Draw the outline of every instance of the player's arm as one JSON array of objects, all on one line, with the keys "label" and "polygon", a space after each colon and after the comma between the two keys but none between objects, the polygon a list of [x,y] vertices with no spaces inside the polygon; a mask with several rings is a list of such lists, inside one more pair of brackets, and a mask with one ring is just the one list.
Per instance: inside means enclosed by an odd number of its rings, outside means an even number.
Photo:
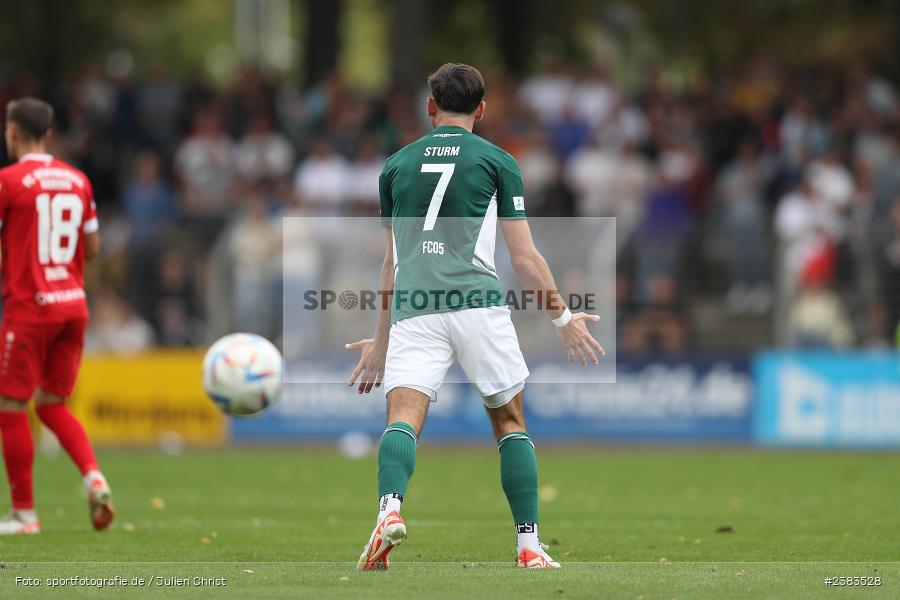
[{"label": "player's arm", "polygon": [[93,199],[93,188],[89,181],[85,179],[86,185],[86,201],[84,214],[85,220],[82,226],[83,243],[84,243],[83,251],[85,260],[90,261],[98,256],[100,247],[99,228],[99,224],[96,205]]},{"label": "player's arm", "polygon": [[380,287],[381,291],[376,328],[374,337],[345,345],[348,350],[361,350],[361,357],[348,382],[348,386],[352,386],[359,379],[358,393],[367,393],[382,384],[390,329],[390,311],[392,294],[394,289],[394,271],[393,238],[391,223],[393,211],[393,199],[391,189],[391,160],[389,159],[379,178],[379,190],[382,222],[386,233],[386,249],[380,277]]},{"label": "player's arm", "polygon": [[392,228],[386,226],[386,250],[380,276],[380,291],[377,323],[373,338],[365,339],[344,345],[347,350],[361,350],[361,357],[348,382],[348,386],[352,386],[359,379],[358,393],[369,393],[373,387],[380,387],[383,377],[390,330],[390,300],[394,287],[394,266]]},{"label": "player's arm", "polygon": [[95,231],[91,233],[83,233],[84,247],[84,257],[86,261],[90,261],[98,256],[100,248],[100,241],[99,232]]},{"label": "player's arm", "polygon": [[525,288],[537,292],[542,300],[542,308],[554,323],[558,337],[566,350],[570,363],[578,356],[583,365],[587,365],[588,359],[595,364],[599,364],[598,356],[605,356],[605,351],[589,332],[586,325],[590,321],[598,321],[600,316],[583,313],[571,313],[558,290],[547,262],[535,246],[527,220],[501,220],[501,226],[509,251],[513,267]]},{"label": "player's arm", "polygon": [[583,365],[587,365],[587,356],[595,364],[599,364],[598,355],[605,355],[604,350],[587,330],[586,321],[599,321],[599,316],[582,313],[572,314],[559,293],[547,263],[534,244],[529,226],[526,220],[524,187],[518,165],[511,155],[505,153],[498,157],[496,165],[498,214],[514,268],[525,288],[539,293],[541,307],[553,321],[558,337],[565,348],[570,362],[574,362],[575,356],[579,357]]}]

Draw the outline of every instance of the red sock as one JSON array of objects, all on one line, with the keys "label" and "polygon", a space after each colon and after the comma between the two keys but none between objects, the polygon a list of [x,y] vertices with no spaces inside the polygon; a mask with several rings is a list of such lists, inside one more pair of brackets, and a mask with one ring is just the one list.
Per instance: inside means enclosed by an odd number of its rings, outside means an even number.
[{"label": "red sock", "polygon": [[55,434],[61,444],[80,471],[84,475],[93,470],[99,470],[93,450],[86,434],[81,424],[72,414],[65,403],[58,402],[37,407],[36,412],[41,421]]},{"label": "red sock", "polygon": [[34,509],[32,471],[34,456],[34,446],[28,420],[28,415],[24,412],[0,412],[0,435],[2,435],[3,457],[11,491],[12,505],[13,510],[25,510]]}]

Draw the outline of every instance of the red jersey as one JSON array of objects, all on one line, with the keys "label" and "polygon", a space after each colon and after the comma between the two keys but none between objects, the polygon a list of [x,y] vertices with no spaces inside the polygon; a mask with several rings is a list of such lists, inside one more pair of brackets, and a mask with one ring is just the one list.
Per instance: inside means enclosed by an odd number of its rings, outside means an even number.
[{"label": "red jersey", "polygon": [[82,172],[47,154],[27,154],[16,163],[0,170],[0,257],[4,318],[11,321],[47,323],[87,318],[88,313],[83,280],[84,254],[83,233],[97,232],[98,223],[91,184]]}]

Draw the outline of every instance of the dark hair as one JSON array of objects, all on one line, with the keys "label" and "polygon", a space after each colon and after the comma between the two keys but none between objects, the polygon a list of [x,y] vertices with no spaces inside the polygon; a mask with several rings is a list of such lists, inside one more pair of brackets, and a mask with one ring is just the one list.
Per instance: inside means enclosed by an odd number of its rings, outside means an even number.
[{"label": "dark hair", "polygon": [[428,77],[427,82],[433,97],[438,107],[443,111],[464,114],[470,114],[474,112],[483,98],[485,91],[485,84],[483,76],[476,68],[464,64],[448,63],[443,65]]},{"label": "dark hair", "polygon": [[50,129],[53,119],[54,111],[50,104],[39,99],[31,97],[25,97],[10,101],[7,105],[7,120],[14,123],[26,138],[33,140],[42,139]]}]

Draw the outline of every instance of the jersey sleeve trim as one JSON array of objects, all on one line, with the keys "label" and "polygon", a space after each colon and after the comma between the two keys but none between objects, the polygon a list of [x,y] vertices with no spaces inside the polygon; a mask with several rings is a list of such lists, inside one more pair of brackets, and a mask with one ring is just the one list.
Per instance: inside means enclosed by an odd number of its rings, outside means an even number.
[{"label": "jersey sleeve trim", "polygon": [[97,217],[93,217],[84,223],[82,227],[82,231],[89,234],[96,233],[99,229],[99,222]]}]

